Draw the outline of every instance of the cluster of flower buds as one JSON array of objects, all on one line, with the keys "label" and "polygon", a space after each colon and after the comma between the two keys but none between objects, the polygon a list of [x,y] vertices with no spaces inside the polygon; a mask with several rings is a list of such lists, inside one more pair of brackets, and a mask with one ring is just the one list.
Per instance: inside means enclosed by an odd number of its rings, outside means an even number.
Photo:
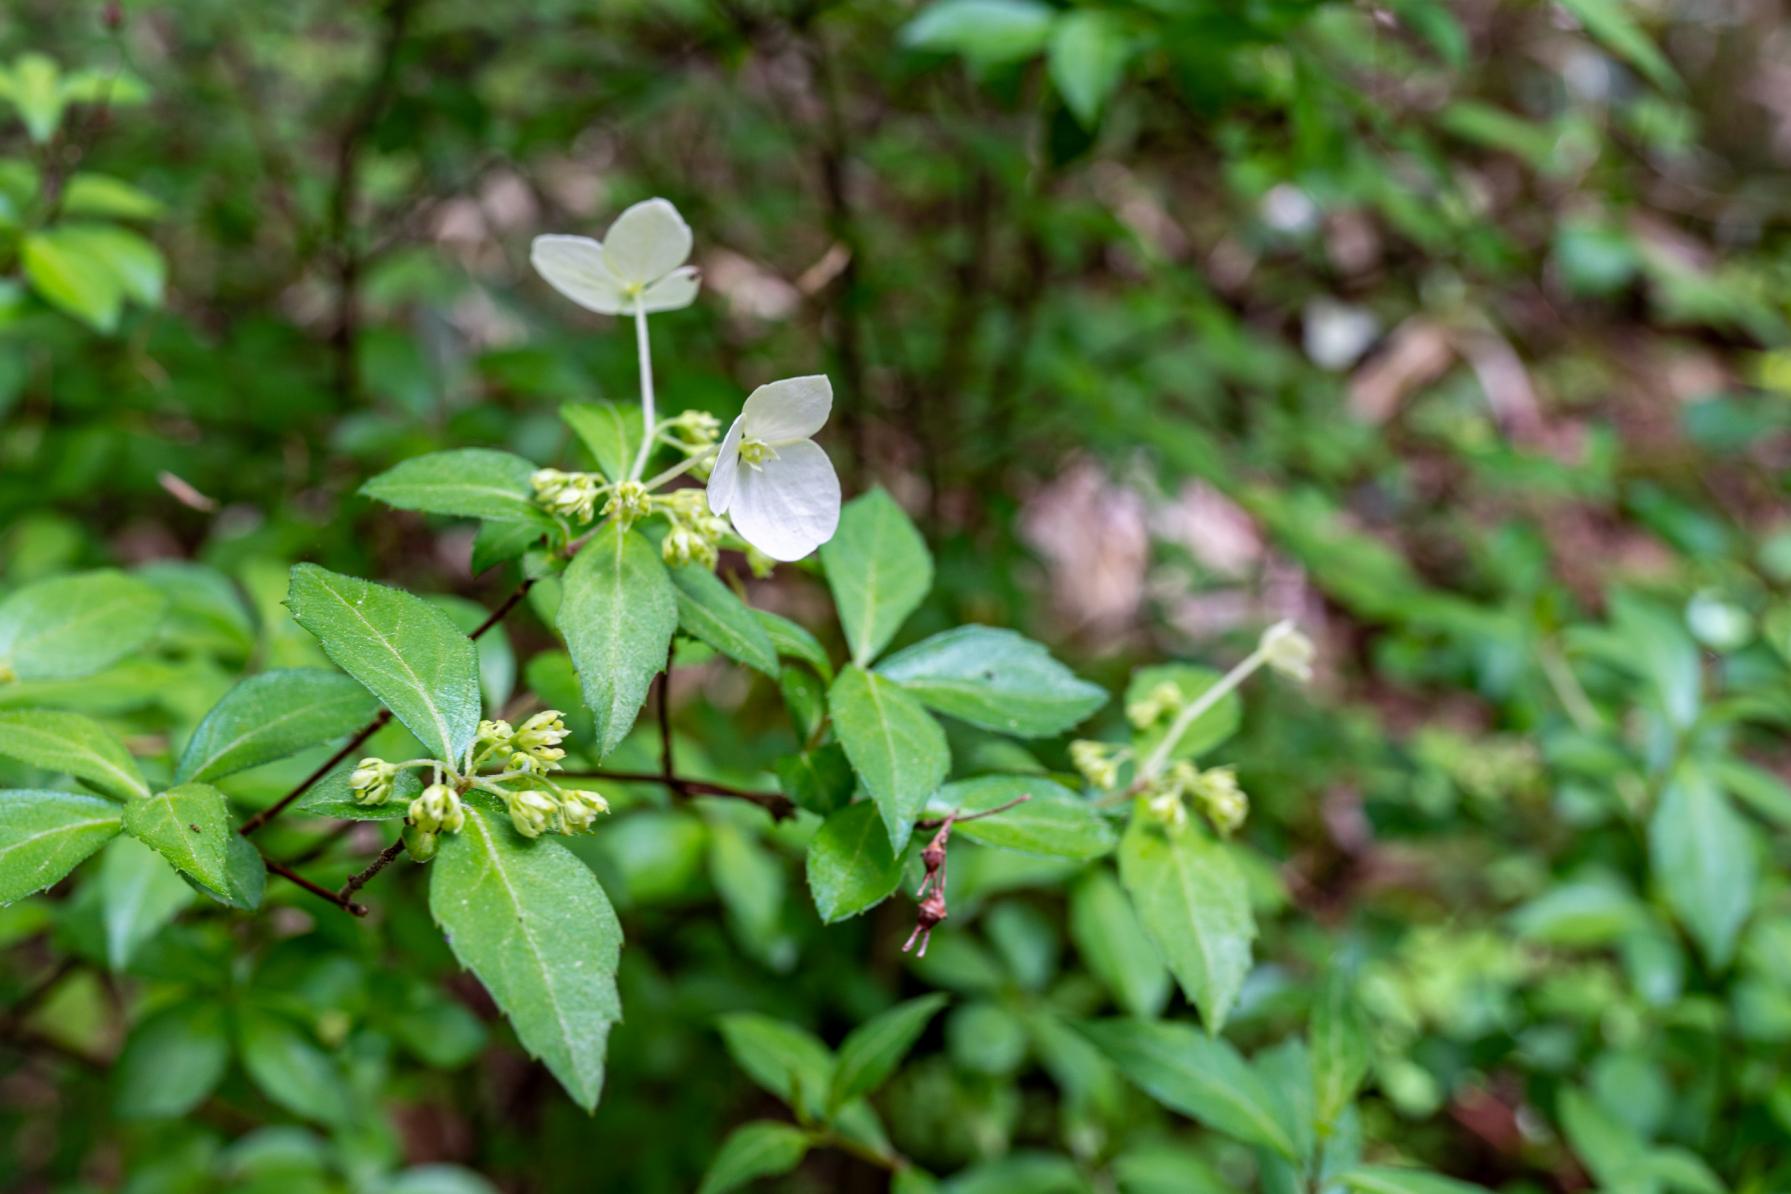
[{"label": "cluster of flower buds", "polygon": [[531,480],[536,503],[546,511],[557,516],[568,517],[579,523],[591,521],[594,515],[596,500],[608,488],[599,475],[585,472],[565,472],[550,468],[542,468],[532,473]]},{"label": "cluster of flower buds", "polygon": [[1234,768],[1222,767],[1201,770],[1191,761],[1179,760],[1153,786],[1146,798],[1149,812],[1173,831],[1179,830],[1187,821],[1186,801],[1192,798],[1217,832],[1228,837],[1244,824],[1249,810],[1249,799],[1237,784]]},{"label": "cluster of flower buds", "polygon": [[1171,681],[1165,680],[1156,684],[1140,697],[1129,702],[1125,710],[1127,718],[1136,728],[1143,730],[1164,719],[1173,717],[1180,711],[1186,700],[1179,686]]},{"label": "cluster of flower buds", "polygon": [[1302,683],[1311,681],[1315,647],[1311,640],[1290,621],[1284,620],[1269,627],[1263,634],[1259,643],[1258,652],[1270,668]]},{"label": "cluster of flower buds", "polygon": [[607,801],[598,794],[574,789],[531,789],[505,792],[504,797],[514,828],[524,837],[535,838],[546,832],[569,834],[583,832],[589,829],[598,815],[610,811]]},{"label": "cluster of flower buds", "polygon": [[465,825],[465,813],[458,794],[448,784],[436,783],[427,787],[411,803],[408,810],[408,821],[422,832],[432,834],[443,832],[458,833]]},{"label": "cluster of flower buds", "polygon": [[512,770],[527,771],[539,774],[558,769],[567,752],[559,745],[570,735],[559,710],[545,710],[526,719],[509,740],[512,753],[508,762]]},{"label": "cluster of flower buds", "polygon": [[695,563],[712,570],[718,559],[720,543],[728,528],[727,522],[711,513],[704,490],[686,487],[654,498],[654,507],[666,515],[670,528],[661,545],[662,557],[669,566],[679,566]]},{"label": "cluster of flower buds", "polygon": [[1071,763],[1093,787],[1102,790],[1110,790],[1118,787],[1120,766],[1131,754],[1130,748],[1090,739],[1080,739],[1072,742],[1069,749]]},{"label": "cluster of flower buds", "polygon": [[640,481],[626,480],[617,483],[610,491],[610,495],[600,512],[605,518],[614,516],[621,529],[625,530],[648,515],[652,509],[652,498],[645,486]]},{"label": "cluster of flower buds", "polygon": [[701,454],[708,455],[707,450],[719,440],[721,431],[720,419],[708,412],[697,410],[687,410],[661,424],[664,431],[663,441],[690,456]]},{"label": "cluster of flower buds", "polygon": [[349,784],[352,797],[359,805],[374,806],[384,804],[391,796],[399,767],[376,757],[368,757],[360,760],[355,769],[349,776]]}]

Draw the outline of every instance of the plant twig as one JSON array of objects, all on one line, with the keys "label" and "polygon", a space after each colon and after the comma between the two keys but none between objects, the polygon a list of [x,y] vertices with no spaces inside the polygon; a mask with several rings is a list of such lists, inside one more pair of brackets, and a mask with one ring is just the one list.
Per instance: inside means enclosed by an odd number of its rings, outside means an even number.
[{"label": "plant twig", "polygon": [[339,899],[347,901],[402,853],[405,847],[402,835],[388,846],[365,868],[348,879],[337,893]]},{"label": "plant twig", "polygon": [[783,794],[757,792],[710,782],[654,773],[587,770],[555,773],[555,779],[594,779],[624,782],[661,784],[680,796],[715,796],[749,801],[765,809],[774,819],[781,820],[794,816],[796,806]]},{"label": "plant twig", "polygon": [[286,879],[308,892],[332,904],[357,917],[365,917],[369,911],[365,906],[347,899],[325,888],[286,866],[269,859],[263,859],[268,872]]},{"label": "plant twig", "polygon": [[1024,793],[996,807],[962,815],[954,811],[941,818],[916,821],[916,828],[937,828],[937,833],[921,853],[925,874],[916,894],[919,901],[915,928],[903,946],[903,952],[910,952],[918,944],[917,957],[924,957],[934,929],[948,917],[946,891],[949,837],[955,824],[1000,814],[1030,800],[1030,793]]}]

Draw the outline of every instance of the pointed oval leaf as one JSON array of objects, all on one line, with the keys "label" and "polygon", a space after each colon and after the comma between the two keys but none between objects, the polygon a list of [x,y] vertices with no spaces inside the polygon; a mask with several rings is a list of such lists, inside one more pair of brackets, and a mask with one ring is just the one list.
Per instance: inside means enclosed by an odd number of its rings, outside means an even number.
[{"label": "pointed oval leaf", "polygon": [[585,701],[594,716],[599,757],[610,753],[631,730],[656,674],[665,666],[669,645],[679,619],[674,587],[657,549],[638,532],[623,530],[613,519],[600,528],[566,570],[557,622],[578,673]]},{"label": "pointed oval leaf", "polygon": [[340,1066],[297,1024],[285,1017],[251,1007],[241,1014],[239,1048],[244,1069],[259,1089],[273,1102],[301,1117],[328,1124],[342,1123],[355,1105]]},{"label": "pointed oval leaf", "polygon": [[144,1019],[132,1030],[112,1078],[113,1104],[121,1119],[170,1119],[186,1115],[211,1093],[223,1076],[229,1060],[230,1044],[220,1007],[202,1002],[184,1001],[170,1005]]},{"label": "pointed oval leaf", "polygon": [[1110,870],[1093,867],[1071,890],[1068,930],[1083,960],[1129,1014],[1145,1019],[1160,1015],[1169,994],[1170,973],[1145,931],[1134,909]]},{"label": "pointed oval leaf", "polygon": [[788,1173],[801,1162],[809,1147],[808,1135],[795,1125],[774,1121],[758,1121],[740,1126],[730,1133],[713,1158],[702,1180],[698,1194],[724,1194],[758,1179]]},{"label": "pointed oval leaf", "polygon": [[1753,832],[1728,799],[1701,770],[1685,766],[1666,787],[1649,823],[1650,866],[1670,905],[1714,968],[1724,969],[1732,957],[1739,933],[1752,908],[1758,875],[1758,857]]},{"label": "pointed oval leaf", "polygon": [[0,905],[7,904],[47,888],[59,881],[121,830],[123,809],[116,803],[100,797],[60,791],[0,790]]},{"label": "pointed oval leaf", "polygon": [[775,679],[778,675],[778,655],[770,637],[754,612],[722,581],[707,569],[693,564],[669,570],[675,591],[679,625],[687,633],[726,655]]},{"label": "pointed oval leaf", "polygon": [[105,935],[108,965],[116,972],[128,966],[138,949],[194,901],[193,891],[157,851],[128,835],[114,838],[106,846],[100,860],[101,917]]},{"label": "pointed oval leaf", "polygon": [[397,508],[444,515],[525,523],[539,520],[542,512],[534,505],[531,478],[537,467],[527,460],[508,452],[479,448],[471,448],[430,453],[411,458],[365,482],[360,489],[361,494]]},{"label": "pointed oval leaf", "polygon": [[151,584],[111,569],[40,580],[17,590],[0,603],[0,675],[9,670],[20,680],[77,678],[98,673],[144,643],[154,632],[166,608],[166,600]]},{"label": "pointed oval leaf", "polygon": [[898,1004],[863,1023],[848,1034],[838,1050],[829,1105],[837,1107],[876,1090],[891,1076],[929,1023],[947,1001],[945,994],[933,993]]},{"label": "pointed oval leaf", "polygon": [[996,809],[1023,795],[1029,799],[993,815],[954,824],[954,834],[987,845],[1050,857],[1095,859],[1111,852],[1118,837],[1111,823],[1096,808],[1062,786],[1040,776],[984,776],[946,784],[927,805],[927,816],[941,816],[948,812],[969,814]]},{"label": "pointed oval leaf", "polygon": [[867,801],[848,806],[830,815],[810,841],[806,862],[807,882],[823,923],[834,923],[864,911],[887,898],[901,881],[902,871],[899,857],[891,851],[888,836],[875,805]]},{"label": "pointed oval leaf", "polygon": [[821,547],[820,555],[854,662],[866,665],[881,651],[930,590],[933,576],[933,561],[919,532],[891,496],[879,487],[845,504],[835,536]]},{"label": "pointed oval leaf", "polygon": [[125,828],[135,837],[153,848],[207,894],[228,905],[251,910],[259,905],[265,880],[265,869],[255,848],[234,831],[226,796],[219,790],[204,783],[189,783],[155,795],[130,801],[124,809]]},{"label": "pointed oval leaf", "polygon": [[1021,737],[1052,737],[1081,722],[1107,702],[1106,690],[1076,677],[1041,645],[1009,630],[972,625],[945,631],[894,654],[877,665],[876,672],[894,680],[934,711],[995,732]]},{"label": "pointed oval leaf", "polygon": [[42,769],[71,775],[90,783],[103,792],[121,799],[150,794],[138,765],[119,740],[100,723],[79,714],[38,710],[22,710],[0,713],[0,753]]},{"label": "pointed oval leaf", "polygon": [[439,610],[408,592],[331,572],[315,565],[303,564],[293,567],[287,605],[300,625],[317,637],[329,658],[373,693],[435,756],[458,765],[472,743],[482,711],[475,645]]},{"label": "pointed oval leaf", "polygon": [[944,779],[950,766],[949,748],[942,729],[917,701],[892,681],[851,664],[840,672],[829,692],[829,707],[837,734],[855,771],[881,813],[893,853],[902,850],[912,833],[913,823]]},{"label": "pointed oval leaf", "polygon": [[288,756],[308,748],[358,731],[377,711],[377,705],[363,685],[346,675],[321,669],[280,669],[247,678],[231,689],[205,716],[186,743],[174,776],[177,783],[215,779]]},{"label": "pointed oval leaf", "polygon": [[572,429],[590,453],[600,472],[612,482],[626,477],[639,444],[641,435],[641,412],[638,406],[623,407],[609,402],[565,404],[560,409],[561,417]]}]

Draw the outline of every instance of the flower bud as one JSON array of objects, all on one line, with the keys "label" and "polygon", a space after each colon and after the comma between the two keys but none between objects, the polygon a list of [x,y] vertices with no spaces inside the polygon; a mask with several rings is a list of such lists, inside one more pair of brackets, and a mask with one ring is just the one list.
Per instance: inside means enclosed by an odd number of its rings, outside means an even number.
[{"label": "flower bud", "polygon": [[536,790],[509,792],[506,797],[507,807],[515,830],[526,838],[536,838],[554,826],[559,821],[560,805],[549,792]]},{"label": "flower bud", "polygon": [[1146,807],[1149,814],[1172,832],[1178,831],[1186,825],[1187,815],[1179,787],[1168,786],[1147,797]]},{"label": "flower bud", "polygon": [[517,767],[516,756],[512,756],[512,767],[520,770],[543,771],[556,769],[566,753],[559,745],[570,735],[559,710],[546,710],[532,716],[524,722],[511,741],[517,751],[531,762],[531,767]]},{"label": "flower bud", "polygon": [[1193,791],[1207,817],[1222,836],[1229,836],[1244,824],[1249,810],[1248,798],[1238,785],[1233,767],[1212,768],[1200,773],[1193,786]]},{"label": "flower bud", "polygon": [[609,809],[607,801],[597,793],[574,789],[560,791],[560,801],[561,821],[567,833],[587,832],[599,814],[607,813]]},{"label": "flower bud", "polygon": [[361,759],[349,777],[349,783],[351,794],[356,802],[364,806],[374,806],[384,804],[392,794],[397,767],[375,757],[369,757]]},{"label": "flower bud", "polygon": [[1086,739],[1073,741],[1069,749],[1072,765],[1096,788],[1105,790],[1115,788],[1119,780],[1119,764],[1126,751],[1107,743]]},{"label": "flower bud", "polygon": [[617,483],[612,489],[610,495],[601,512],[605,517],[614,516],[624,530],[649,514],[652,506],[651,496],[641,482],[630,480]]},{"label": "flower bud", "polygon": [[1271,668],[1302,683],[1310,681],[1315,648],[1311,640],[1290,621],[1284,620],[1271,625],[1263,634],[1258,649],[1264,660]]},{"label": "flower bud", "polygon": [[1184,698],[1180,689],[1175,683],[1165,680],[1157,684],[1141,697],[1127,704],[1125,712],[1128,719],[1137,729],[1144,730],[1166,716],[1173,716],[1182,706]]},{"label": "flower bud", "polygon": [[721,426],[719,418],[708,412],[699,410],[686,410],[668,422],[668,428],[679,443],[689,451],[699,450],[715,443],[720,437]]},{"label": "flower bud", "polygon": [[439,837],[437,833],[423,830],[414,826],[406,826],[401,835],[407,851],[414,862],[423,863],[430,861],[437,852]]},{"label": "flower bud", "polygon": [[491,747],[502,749],[507,748],[515,732],[510,723],[503,720],[482,720],[478,725],[475,743],[475,750]]},{"label": "flower bud", "polygon": [[530,475],[537,505],[553,514],[570,517],[581,523],[592,520],[596,499],[603,490],[603,483],[595,473],[569,473],[554,469],[543,468]]},{"label": "flower bud", "polygon": [[424,832],[459,832],[465,824],[465,814],[457,793],[446,784],[433,784],[426,788],[409,806],[408,815],[412,824]]}]

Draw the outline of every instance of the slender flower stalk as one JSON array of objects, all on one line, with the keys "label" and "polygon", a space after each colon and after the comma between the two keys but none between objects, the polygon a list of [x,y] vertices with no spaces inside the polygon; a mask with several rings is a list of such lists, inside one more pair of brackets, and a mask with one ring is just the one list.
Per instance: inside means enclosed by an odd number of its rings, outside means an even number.
[{"label": "slender flower stalk", "polygon": [[1195,721],[1236,688],[1266,662],[1266,654],[1260,646],[1229,671],[1215,684],[1186,706],[1176,718],[1158,744],[1139,769],[1138,780],[1145,783],[1154,780],[1164,772],[1175,746]]},{"label": "slender flower stalk", "polygon": [[653,430],[656,426],[655,394],[652,368],[647,314],[643,297],[638,291],[634,297],[634,308],[643,418],[643,433],[640,448],[629,474],[629,480],[639,480],[645,468],[654,444]]}]

